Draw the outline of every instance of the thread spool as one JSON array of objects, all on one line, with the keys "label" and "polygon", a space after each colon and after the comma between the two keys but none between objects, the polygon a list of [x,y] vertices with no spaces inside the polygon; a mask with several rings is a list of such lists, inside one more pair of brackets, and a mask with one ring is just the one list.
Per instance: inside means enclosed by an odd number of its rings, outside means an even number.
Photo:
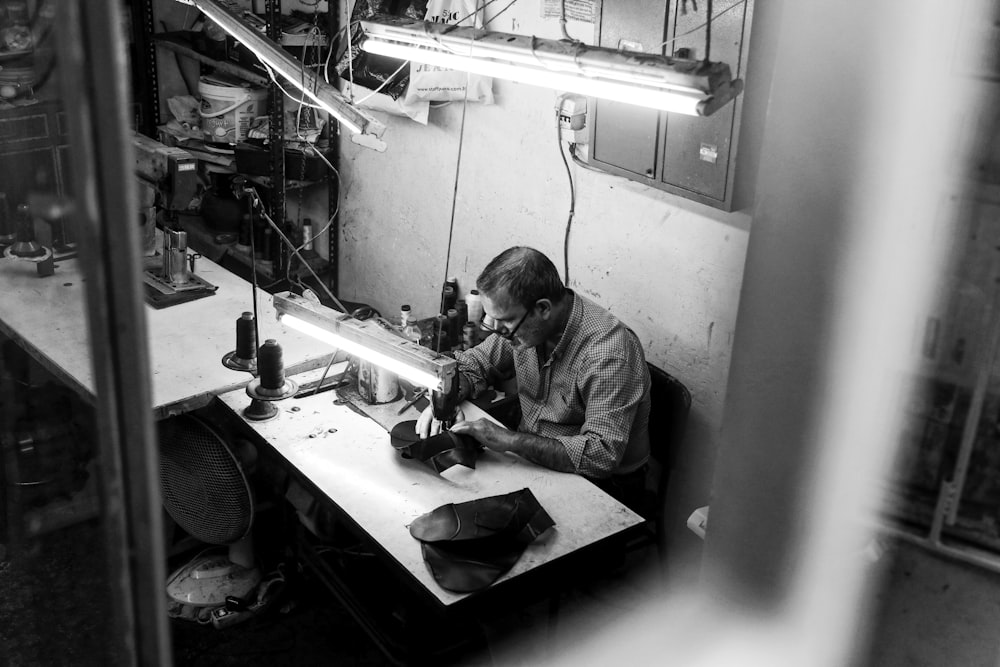
[{"label": "thread spool", "polygon": [[259,350],[259,373],[261,389],[268,390],[280,390],[284,385],[285,379],[282,354],[282,349],[275,339],[267,339]]},{"label": "thread spool", "polygon": [[433,340],[433,349],[438,352],[449,350],[448,320],[446,315],[440,314],[435,317]]},{"label": "thread spool", "polygon": [[461,324],[459,320],[458,311],[454,307],[447,310],[447,327],[449,340],[451,345],[454,346],[458,345],[461,340]]},{"label": "thread spool", "polygon": [[465,299],[468,312],[468,321],[478,325],[483,315],[483,308],[481,298],[478,290],[472,289]]},{"label": "thread spool", "polygon": [[275,339],[267,339],[259,349],[257,355],[258,377],[254,378],[248,385],[246,391],[252,398],[267,401],[275,401],[284,399],[294,394],[297,390],[297,384],[286,378],[284,372],[281,347]]},{"label": "thread spool", "polygon": [[257,367],[257,351],[255,321],[252,312],[244,312],[236,321],[236,349],[223,357],[222,362],[225,367],[235,370],[254,372]]},{"label": "thread spool", "polygon": [[446,314],[448,310],[454,308],[457,298],[457,294],[455,289],[453,286],[446,284],[443,288],[442,295],[443,293],[442,304],[442,314]]},{"label": "thread spool", "polygon": [[284,377],[281,346],[273,339],[267,339],[258,351],[258,365],[262,373],[247,384],[246,392],[253,399],[251,403],[243,412],[244,417],[253,421],[263,421],[272,419],[279,413],[273,402],[293,396],[298,390],[297,383]]},{"label": "thread spool", "polygon": [[45,249],[35,240],[34,223],[28,204],[22,204],[17,207],[15,222],[15,242],[6,251],[9,256],[24,258],[33,258],[45,255]]},{"label": "thread spool", "polygon": [[463,299],[458,299],[456,303],[456,309],[458,313],[459,323],[459,328],[464,327],[464,324],[469,321],[467,302]]}]

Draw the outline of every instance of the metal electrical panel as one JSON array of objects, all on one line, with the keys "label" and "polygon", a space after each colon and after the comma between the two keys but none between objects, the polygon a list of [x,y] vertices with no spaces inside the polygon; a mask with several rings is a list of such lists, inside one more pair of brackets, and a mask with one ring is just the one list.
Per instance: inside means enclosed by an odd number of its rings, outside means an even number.
[{"label": "metal electrical panel", "polygon": [[[695,117],[595,99],[591,128],[589,163],[599,169],[724,210],[733,210],[734,170],[743,98],[741,93],[734,101],[708,117]],[[599,41],[600,46],[695,58],[705,58],[707,5],[701,3],[697,12],[689,1],[686,15],[681,12],[682,0],[644,0],[630,3],[604,2],[600,12]],[[735,79],[744,77],[753,0],[747,1],[723,12],[713,7],[710,60],[728,63]]]}]

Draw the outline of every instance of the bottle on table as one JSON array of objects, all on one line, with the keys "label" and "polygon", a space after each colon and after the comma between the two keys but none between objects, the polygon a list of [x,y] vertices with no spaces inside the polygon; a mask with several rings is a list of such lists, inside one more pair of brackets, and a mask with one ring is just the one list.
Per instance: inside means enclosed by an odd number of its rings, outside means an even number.
[{"label": "bottle on table", "polygon": [[400,322],[399,329],[403,337],[415,343],[419,344],[421,339],[421,333],[419,328],[416,324],[416,320],[412,313],[410,304],[402,304],[400,314]]}]

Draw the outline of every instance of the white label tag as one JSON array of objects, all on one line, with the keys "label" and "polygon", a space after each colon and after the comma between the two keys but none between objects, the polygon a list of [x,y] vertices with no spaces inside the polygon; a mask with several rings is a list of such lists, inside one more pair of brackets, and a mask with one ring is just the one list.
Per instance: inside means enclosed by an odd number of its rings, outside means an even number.
[{"label": "white label tag", "polygon": [[716,145],[701,143],[699,153],[699,158],[704,161],[714,164],[717,162],[718,156],[718,149]]}]

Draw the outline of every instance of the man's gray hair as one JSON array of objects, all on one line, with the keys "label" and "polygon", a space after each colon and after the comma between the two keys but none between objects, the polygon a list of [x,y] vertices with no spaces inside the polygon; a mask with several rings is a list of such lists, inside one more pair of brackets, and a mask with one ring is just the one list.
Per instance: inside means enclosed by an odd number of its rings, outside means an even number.
[{"label": "man's gray hair", "polygon": [[529,247],[517,246],[505,250],[488,263],[477,279],[477,288],[483,295],[493,298],[502,290],[508,299],[530,309],[537,300],[544,298],[557,302],[562,299],[565,289],[556,267],[548,257],[539,251]]}]

